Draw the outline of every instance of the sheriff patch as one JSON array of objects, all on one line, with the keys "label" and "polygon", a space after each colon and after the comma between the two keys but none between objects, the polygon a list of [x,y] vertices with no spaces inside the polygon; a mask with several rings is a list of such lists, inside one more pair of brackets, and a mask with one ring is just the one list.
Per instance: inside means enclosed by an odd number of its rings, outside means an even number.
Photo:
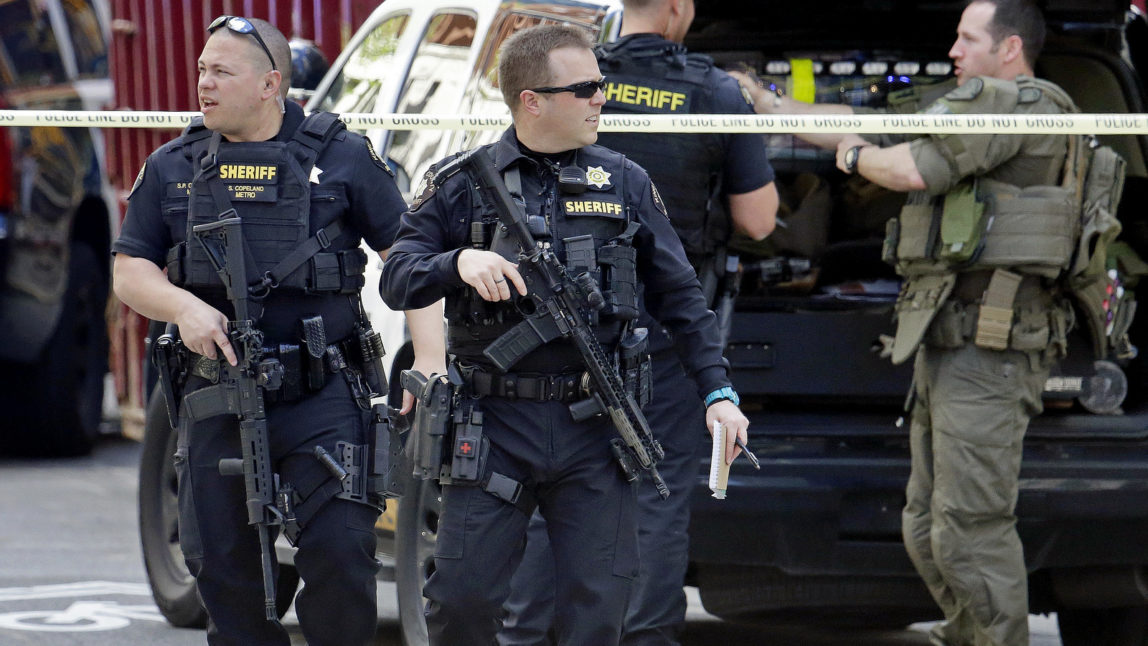
[{"label": "sheriff patch", "polygon": [[127,199],[130,200],[134,193],[141,185],[145,176],[147,165],[145,161],[137,175],[137,176],[131,190],[128,195]]},{"label": "sheriff patch", "polygon": [[388,164],[378,156],[369,138],[363,137],[371,159],[374,164],[386,172],[392,177],[395,177],[395,174]]},{"label": "sheriff patch", "polygon": [[437,189],[435,182],[435,172],[429,169],[424,175],[419,193],[412,203],[410,210],[413,212],[419,209],[434,194]]},{"label": "sheriff patch", "polygon": [[564,213],[568,217],[582,217],[586,216],[603,217],[620,220],[623,216],[623,209],[621,203],[599,200],[584,200],[570,199],[563,202]]},{"label": "sheriff patch", "polygon": [[231,162],[219,164],[219,178],[226,183],[229,198],[233,201],[248,202],[273,202],[277,201],[278,168],[276,164]]},{"label": "sheriff patch", "polygon": [[664,216],[668,217],[668,213],[660,194],[651,180],[652,198],[654,205],[662,214]]}]

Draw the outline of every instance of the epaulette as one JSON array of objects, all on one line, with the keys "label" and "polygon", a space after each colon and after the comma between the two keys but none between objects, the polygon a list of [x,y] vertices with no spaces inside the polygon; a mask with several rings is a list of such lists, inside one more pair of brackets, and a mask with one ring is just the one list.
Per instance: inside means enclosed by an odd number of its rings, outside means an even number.
[{"label": "epaulette", "polygon": [[457,153],[444,164],[438,167],[434,166],[428,169],[424,175],[422,183],[422,189],[411,205],[410,211],[416,211],[451,177],[463,170],[467,158],[472,153],[468,152]]}]

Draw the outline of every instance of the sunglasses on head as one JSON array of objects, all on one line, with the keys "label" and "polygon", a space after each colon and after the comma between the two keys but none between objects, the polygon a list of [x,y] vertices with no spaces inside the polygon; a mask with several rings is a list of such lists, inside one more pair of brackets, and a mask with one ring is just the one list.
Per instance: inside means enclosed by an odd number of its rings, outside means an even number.
[{"label": "sunglasses on head", "polygon": [[569,92],[573,93],[576,98],[583,99],[587,99],[591,98],[599,91],[604,91],[606,86],[605,81],[605,76],[597,80],[586,81],[565,86],[532,88],[530,90],[537,93],[553,94],[558,93]]},{"label": "sunglasses on head", "polygon": [[246,17],[236,16],[221,15],[210,23],[207,29],[208,33],[213,33],[224,25],[231,31],[238,34],[248,34],[252,35],[268,57],[273,71],[277,71],[277,67],[270,51],[265,42],[258,32],[255,27]]}]

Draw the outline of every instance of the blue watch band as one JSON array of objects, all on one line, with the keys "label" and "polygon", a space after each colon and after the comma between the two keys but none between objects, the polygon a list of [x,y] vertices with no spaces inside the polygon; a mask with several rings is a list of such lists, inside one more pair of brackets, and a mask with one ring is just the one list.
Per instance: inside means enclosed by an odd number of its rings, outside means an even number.
[{"label": "blue watch band", "polygon": [[706,396],[704,402],[706,408],[717,401],[726,400],[732,401],[736,405],[740,405],[740,399],[738,395],[732,388],[727,386],[713,391]]}]

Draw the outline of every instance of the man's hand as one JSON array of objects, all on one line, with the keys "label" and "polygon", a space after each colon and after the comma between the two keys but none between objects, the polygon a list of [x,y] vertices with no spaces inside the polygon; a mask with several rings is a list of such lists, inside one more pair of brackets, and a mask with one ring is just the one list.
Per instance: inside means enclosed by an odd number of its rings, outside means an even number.
[{"label": "man's hand", "polygon": [[749,421],[735,404],[728,400],[722,400],[714,403],[706,409],[706,427],[712,436],[714,421],[719,422],[727,431],[725,452],[727,464],[731,464],[741,452],[741,448],[736,445],[736,439],[740,438],[744,444],[747,440],[747,430]]},{"label": "man's hand", "polygon": [[753,101],[755,112],[763,114],[771,114],[780,108],[780,96],[765,89],[764,84],[751,70],[747,69],[743,71],[735,70],[726,71],[730,76],[734,78]]},{"label": "man's hand", "polygon": [[[444,354],[437,357],[416,357],[411,369],[419,372],[429,378],[433,375],[437,375],[446,374],[447,370]],[[403,392],[402,404],[399,414],[404,415],[412,411],[416,402],[415,395],[404,389]]]},{"label": "man's hand", "polygon": [[507,279],[513,284],[519,295],[526,295],[527,289],[524,282],[515,265],[496,253],[489,251],[465,249],[458,256],[457,267],[460,277],[465,283],[475,288],[484,300],[495,302],[511,299],[511,294]]},{"label": "man's hand", "polygon": [[232,366],[237,365],[237,357],[228,337],[227,328],[228,319],[224,314],[197,298],[189,299],[187,304],[177,315],[174,322],[179,328],[180,336],[185,346],[191,351],[213,359],[217,359],[216,347],[220,349],[227,360]]}]

